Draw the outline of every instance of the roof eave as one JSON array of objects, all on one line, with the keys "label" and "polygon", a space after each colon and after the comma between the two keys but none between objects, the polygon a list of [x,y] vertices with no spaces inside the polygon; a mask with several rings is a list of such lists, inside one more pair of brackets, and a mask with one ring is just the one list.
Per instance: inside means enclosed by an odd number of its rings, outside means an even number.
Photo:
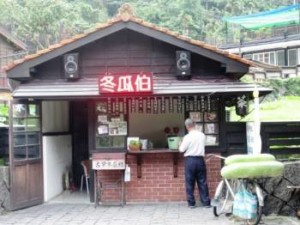
[{"label": "roof eave", "polygon": [[[34,67],[54,58],[59,56],[90,43],[123,29],[126,27],[126,23],[116,23],[106,28],[89,34],[84,37],[66,44],[60,43],[62,44],[53,45],[48,52],[44,53],[43,50],[36,53],[37,57],[31,58],[33,59],[28,59],[24,58],[25,61],[20,63],[12,68],[7,70],[7,76],[12,79],[25,78],[30,78],[29,69]],[[26,69],[29,73],[23,73]],[[65,42],[69,42],[66,39]]]},{"label": "roof eave", "polygon": [[130,20],[128,21],[116,20],[109,25],[81,36],[77,40],[75,39],[66,40],[57,45],[51,46],[46,50],[42,50],[38,52],[33,56],[25,58],[12,68],[7,70],[8,77],[16,79],[19,78],[29,78],[30,74],[24,74],[24,69],[28,70],[33,67],[66,53],[114,33],[123,29],[127,29],[144,34],[145,35],[190,51],[216,61],[222,62],[226,68],[226,73],[237,74],[244,74],[248,72],[249,64],[241,61],[237,61],[232,55],[226,54],[221,50],[217,50],[211,46],[198,41],[193,41],[195,44],[189,39],[179,35],[174,35],[171,31],[161,30],[153,25],[144,24],[138,21]]}]

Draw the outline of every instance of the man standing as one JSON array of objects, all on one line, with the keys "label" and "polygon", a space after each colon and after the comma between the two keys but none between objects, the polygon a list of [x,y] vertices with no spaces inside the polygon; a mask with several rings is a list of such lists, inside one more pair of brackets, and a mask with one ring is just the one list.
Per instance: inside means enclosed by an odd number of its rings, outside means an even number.
[{"label": "man standing", "polygon": [[194,208],[196,203],[194,195],[195,182],[197,182],[197,186],[199,191],[201,204],[205,207],[210,207],[210,201],[208,187],[206,179],[206,167],[204,159],[205,151],[205,135],[201,132],[195,128],[195,124],[193,120],[189,118],[185,120],[185,126],[188,131],[188,134],[186,134],[181,143],[179,149],[180,152],[184,152],[185,162],[185,180],[187,199],[188,205],[190,208]]}]

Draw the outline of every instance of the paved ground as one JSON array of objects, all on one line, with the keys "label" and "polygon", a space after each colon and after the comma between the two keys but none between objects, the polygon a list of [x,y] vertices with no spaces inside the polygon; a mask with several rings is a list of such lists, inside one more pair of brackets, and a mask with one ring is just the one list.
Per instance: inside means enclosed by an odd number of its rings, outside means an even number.
[{"label": "paved ground", "polygon": [[[102,225],[199,225],[223,225],[244,224],[244,223],[231,220],[223,216],[216,218],[213,216],[212,209],[198,207],[194,209],[190,209],[183,203],[146,204],[128,204],[124,207],[116,206],[100,206],[96,208],[91,204],[77,204],[55,203],[49,203],[25,209],[6,213],[0,216],[0,225],[33,225],[37,224],[48,225],[52,224],[59,225],[95,225],[93,224]],[[262,224],[269,225],[295,225],[300,223],[296,218],[268,216],[270,217],[263,217]]]}]

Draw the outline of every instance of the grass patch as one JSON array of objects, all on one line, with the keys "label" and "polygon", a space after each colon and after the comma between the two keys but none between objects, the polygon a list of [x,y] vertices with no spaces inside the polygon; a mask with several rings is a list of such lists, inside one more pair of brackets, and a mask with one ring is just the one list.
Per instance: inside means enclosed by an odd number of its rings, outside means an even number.
[{"label": "grass patch", "polygon": [[[281,97],[280,99],[270,102],[262,102],[260,105],[260,121],[263,122],[273,122],[296,121],[300,121],[300,96],[284,96],[286,97]],[[245,121],[243,122],[253,121],[253,106],[254,108],[253,102],[250,102],[249,107],[249,114],[243,118],[235,114],[235,108],[233,107],[230,108],[230,121]]]}]

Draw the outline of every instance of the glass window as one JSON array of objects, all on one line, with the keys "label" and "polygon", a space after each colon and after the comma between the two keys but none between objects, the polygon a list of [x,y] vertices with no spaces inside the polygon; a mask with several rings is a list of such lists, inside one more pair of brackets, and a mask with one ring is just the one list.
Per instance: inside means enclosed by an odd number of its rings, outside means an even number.
[{"label": "glass window", "polygon": [[296,66],[298,61],[297,50],[298,49],[289,49],[288,52],[288,66]]},{"label": "glass window", "polygon": [[243,58],[248,59],[250,59],[251,61],[252,57],[252,54],[245,54],[243,57]]},{"label": "glass window", "polygon": [[17,146],[24,146],[26,143],[26,138],[25,133],[16,134],[15,132],[14,137],[14,145]]},{"label": "glass window", "polygon": [[14,158],[17,159],[26,159],[26,147],[24,146],[22,147],[14,147]]},{"label": "glass window", "polygon": [[40,157],[41,148],[40,137],[40,127],[41,129],[40,120],[40,105],[38,104],[31,103],[29,104],[13,104],[13,129],[14,159],[17,160],[22,160],[38,158]]},{"label": "glass window", "polygon": [[35,104],[29,104],[28,107],[29,111],[28,109],[28,116],[34,117],[38,117],[39,115],[39,107]]},{"label": "glass window", "polygon": [[263,62],[264,62],[264,53],[259,53],[258,56],[258,61]]},{"label": "glass window", "polygon": [[39,138],[40,140],[39,135],[39,133],[28,133],[27,136],[27,143],[31,145],[32,144],[39,144]]},{"label": "glass window", "polygon": [[16,117],[25,117],[27,114],[26,105],[24,104],[14,104],[13,107],[13,116]]},{"label": "glass window", "polygon": [[269,64],[270,64],[270,52],[266,52],[265,54],[264,52],[264,61],[262,62]]},{"label": "glass window", "polygon": [[40,122],[39,118],[30,118],[26,119],[26,130],[29,131],[39,131],[40,129]]},{"label": "glass window", "polygon": [[253,60],[258,61],[259,57],[258,58],[258,54],[253,54]]},{"label": "glass window", "polygon": [[270,62],[269,63],[273,65],[277,65],[276,64],[275,52],[270,52]]},{"label": "glass window", "polygon": [[28,146],[28,158],[39,158],[40,156],[40,148],[37,144],[36,146]]},{"label": "glass window", "polygon": [[280,50],[276,52],[277,54],[277,65],[280,66],[285,66],[285,55],[284,50]]}]

